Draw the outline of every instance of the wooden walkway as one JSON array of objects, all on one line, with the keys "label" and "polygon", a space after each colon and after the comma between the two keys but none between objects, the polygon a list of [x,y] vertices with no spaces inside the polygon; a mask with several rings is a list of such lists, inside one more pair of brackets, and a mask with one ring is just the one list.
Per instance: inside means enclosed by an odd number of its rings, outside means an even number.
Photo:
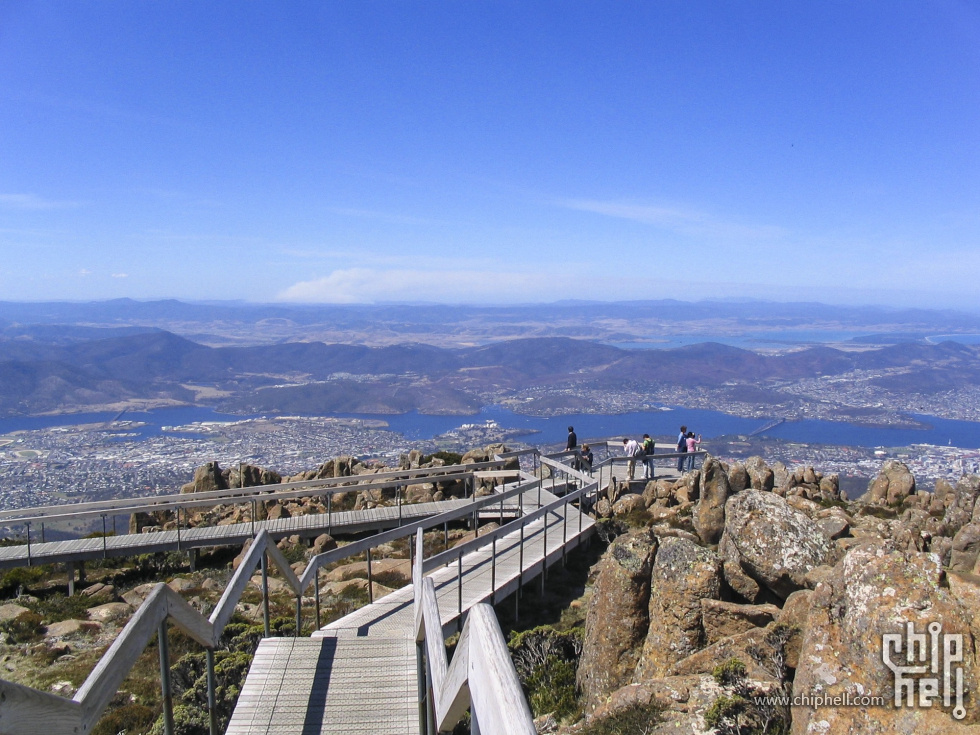
[{"label": "wooden walkway", "polygon": [[[464,507],[472,501],[466,499],[386,506],[366,510],[312,514],[272,520],[137,534],[130,534],[0,547],[0,569],[14,567],[61,562],[71,563],[97,559],[167,551],[178,551],[217,546],[240,546],[264,528],[276,539],[296,534],[306,537],[314,537],[323,533],[338,533],[351,534],[397,527],[410,522]],[[511,517],[518,511],[514,503],[504,503],[504,515]],[[501,513],[498,506],[491,510],[480,511],[481,517],[494,518]]]},{"label": "wooden walkway", "polygon": [[[419,731],[419,719],[415,631],[414,590],[411,584],[316,631],[311,639],[266,639],[261,642],[227,731],[228,735],[310,735],[334,733],[370,733],[378,735],[405,735]],[[522,534],[516,522],[491,534],[483,546],[455,559],[451,550],[438,557],[449,562],[427,575],[434,580],[442,623],[445,630],[455,630],[466,611],[479,602],[497,603],[537,576],[594,532],[594,521],[571,505],[559,505],[557,510],[526,524]],[[538,490],[527,492],[523,506],[525,514],[537,510]],[[553,494],[541,491],[542,506],[558,499]]]}]

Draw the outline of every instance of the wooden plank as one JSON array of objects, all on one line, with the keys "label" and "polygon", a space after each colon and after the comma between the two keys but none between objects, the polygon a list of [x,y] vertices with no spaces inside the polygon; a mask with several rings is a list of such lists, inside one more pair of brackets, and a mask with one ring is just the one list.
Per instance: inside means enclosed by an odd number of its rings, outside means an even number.
[{"label": "wooden plank", "polygon": [[82,708],[77,702],[0,679],[0,735],[22,735],[26,733],[43,733],[47,735],[80,735],[82,731]]},{"label": "wooden plank", "polygon": [[536,731],[529,707],[521,689],[518,677],[492,608],[483,604],[472,607],[467,621],[474,627],[470,649],[469,688],[473,711],[481,732],[491,735],[535,735]]},{"label": "wooden plank", "polygon": [[89,732],[94,725],[149,642],[157,632],[160,623],[168,614],[168,604],[166,593],[171,590],[161,582],[154,589],[118,636],[76,693],[74,700],[82,706],[82,720],[84,731]]}]

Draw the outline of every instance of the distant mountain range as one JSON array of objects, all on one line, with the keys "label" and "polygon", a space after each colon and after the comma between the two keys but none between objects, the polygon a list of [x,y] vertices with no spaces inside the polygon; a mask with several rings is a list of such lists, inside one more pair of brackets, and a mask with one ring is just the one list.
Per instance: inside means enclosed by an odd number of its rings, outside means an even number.
[{"label": "distant mountain range", "polygon": [[468,346],[523,337],[568,337],[613,343],[657,340],[679,335],[709,338],[763,332],[775,335],[810,330],[816,333],[847,332],[868,340],[903,334],[906,341],[945,332],[980,332],[980,314],[935,310],[834,306],[816,303],[800,303],[704,301],[691,303],[670,300],[626,302],[570,302],[509,306],[385,305],[317,305],[251,304],[243,302],[189,303],[174,300],[142,301],[122,299],[87,303],[28,303],[0,302],[0,338],[34,340],[55,345],[156,329],[168,331],[210,346],[273,344],[298,341],[376,345],[421,342],[444,347]]},{"label": "distant mountain range", "polygon": [[888,392],[930,393],[980,384],[980,347],[948,342],[937,344],[909,343],[848,352],[823,345],[770,356],[713,342],[666,350],[630,350],[580,339],[549,337],[511,339],[481,346],[446,348],[423,344],[401,344],[377,347],[316,342],[294,342],[272,345],[211,347],[159,329],[104,332],[90,326],[39,329],[28,338],[20,325],[0,338],[0,414],[9,415],[89,409],[135,401],[202,403],[237,412],[332,413],[397,413],[414,410],[426,413],[474,413],[482,406],[522,395],[527,411],[587,408],[580,396],[594,391],[660,391],[669,387],[714,392],[731,400],[765,405],[785,403],[784,386],[823,376],[845,376],[856,371],[871,371],[870,384]]}]

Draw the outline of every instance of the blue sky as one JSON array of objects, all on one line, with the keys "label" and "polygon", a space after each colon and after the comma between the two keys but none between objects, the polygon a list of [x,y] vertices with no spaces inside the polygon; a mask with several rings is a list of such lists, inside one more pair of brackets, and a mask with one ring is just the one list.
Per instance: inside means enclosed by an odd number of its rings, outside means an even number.
[{"label": "blue sky", "polygon": [[441,2],[236,2],[0,2],[0,300],[156,298],[321,302],[433,301],[470,303],[732,297],[980,308],[975,292],[980,269],[980,9],[972,2]]}]

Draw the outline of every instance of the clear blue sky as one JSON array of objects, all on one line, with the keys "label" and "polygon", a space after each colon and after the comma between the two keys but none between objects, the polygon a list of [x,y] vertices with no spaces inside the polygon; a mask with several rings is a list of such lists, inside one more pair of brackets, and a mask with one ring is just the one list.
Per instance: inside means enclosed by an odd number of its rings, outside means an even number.
[{"label": "clear blue sky", "polygon": [[178,297],[184,299],[488,302],[736,297],[980,308],[980,6],[973,2],[661,2],[172,2],[0,1],[0,300]]}]

